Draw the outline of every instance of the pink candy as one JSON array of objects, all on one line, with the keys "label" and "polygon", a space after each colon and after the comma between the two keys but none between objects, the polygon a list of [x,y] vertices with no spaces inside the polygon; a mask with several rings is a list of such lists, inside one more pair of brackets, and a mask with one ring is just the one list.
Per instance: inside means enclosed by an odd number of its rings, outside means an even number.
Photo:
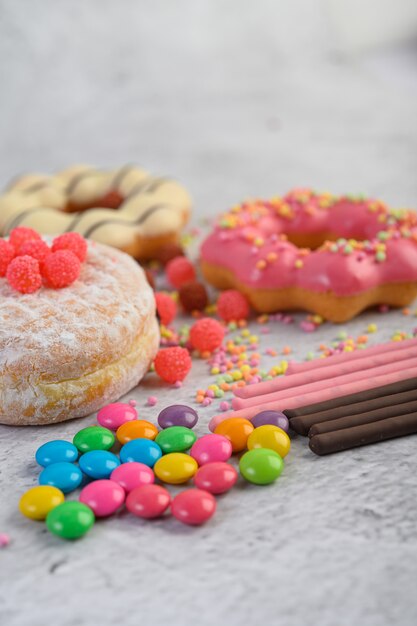
[{"label": "pink candy", "polygon": [[132,490],[129,494],[126,501],[126,508],[133,514],[139,517],[149,519],[160,517],[168,507],[171,501],[170,493],[164,487],[153,484],[148,485],[143,485]]},{"label": "pink candy", "polygon": [[85,504],[92,509],[96,517],[106,517],[111,515],[116,512],[118,508],[122,505],[125,499],[125,492],[123,488],[113,480],[103,479],[92,482],[82,489],[79,497],[79,501]]},{"label": "pink candy", "polygon": [[207,434],[198,439],[191,448],[190,454],[197,462],[200,466],[212,462],[223,462],[228,460],[232,454],[232,444],[226,437],[216,434]]},{"label": "pink candy", "polygon": [[190,525],[201,525],[210,519],[216,510],[216,501],[213,495],[209,492],[198,489],[189,489],[178,494],[173,500],[171,504],[171,512],[174,517],[183,523]]},{"label": "pink candy", "polygon": [[136,409],[131,404],[121,403],[113,403],[102,408],[97,415],[97,421],[100,425],[109,429],[115,431],[123,424],[126,422],[136,420],[138,416]]},{"label": "pink candy", "polygon": [[130,492],[137,487],[154,483],[155,478],[152,469],[143,463],[137,462],[123,463],[119,466],[111,473],[110,480],[114,481],[122,487],[126,492]]},{"label": "pink candy", "polygon": [[194,478],[194,482],[197,488],[204,490],[216,495],[224,493],[231,489],[236,483],[238,476],[236,469],[230,464],[223,462],[214,462],[212,463],[208,463],[199,468]]}]

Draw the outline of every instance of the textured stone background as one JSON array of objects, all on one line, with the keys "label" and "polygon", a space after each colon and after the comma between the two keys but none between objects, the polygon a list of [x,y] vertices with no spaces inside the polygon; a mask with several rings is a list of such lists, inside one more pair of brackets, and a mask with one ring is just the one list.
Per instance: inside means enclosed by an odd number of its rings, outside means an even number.
[{"label": "textured stone background", "polygon": [[[417,192],[417,58],[414,45],[351,48],[344,36],[356,26],[340,28],[327,2],[184,0],[147,2],[96,0],[0,0],[0,176],[2,183],[19,171],[56,169],[78,160],[107,166],[133,161],[157,172],[175,175],[190,186],[196,201],[196,222],[247,196],[269,196],[299,185],[376,194],[394,205],[416,206]],[[409,438],[326,458],[313,457],[304,440],[296,439],[283,476],[275,486],[259,488],[241,484],[225,498],[219,498],[218,515],[203,529],[188,529],[169,519],[147,525],[124,514],[98,524],[85,540],[70,545],[48,535],[43,526],[21,518],[16,509],[20,493],[36,482],[37,470],[32,456],[37,446],[52,437],[70,437],[92,419],[37,430],[0,427],[1,531],[10,533],[13,543],[0,553],[0,617],[6,626],[53,624],[182,624],[195,622],[201,626],[281,623],[287,626],[326,625],[410,626],[417,621],[416,439]],[[339,329],[329,324],[308,336],[296,326],[275,325],[263,345],[293,345],[297,359],[335,337]],[[151,379],[129,396],[137,399],[142,415],[155,420],[156,410],[142,408],[150,392],[159,395],[159,408],[176,401],[192,402],[193,389],[210,381],[205,365],[199,362],[181,392],[155,388]],[[396,328],[411,330],[417,322],[396,312],[380,316],[369,312],[343,328],[356,337],[374,320],[380,327],[372,342],[388,339]],[[201,410],[200,434],[215,409]]]}]

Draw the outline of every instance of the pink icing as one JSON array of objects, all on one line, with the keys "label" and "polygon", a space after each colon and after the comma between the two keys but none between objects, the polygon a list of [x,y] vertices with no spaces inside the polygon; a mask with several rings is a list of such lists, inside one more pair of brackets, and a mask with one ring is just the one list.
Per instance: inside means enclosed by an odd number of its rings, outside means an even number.
[{"label": "pink icing", "polygon": [[[275,289],[297,286],[316,292],[330,291],[337,295],[353,295],[381,284],[417,280],[417,217],[413,212],[391,211],[380,201],[317,194],[307,190],[296,190],[281,199],[277,198],[270,201],[257,201],[240,205],[221,217],[213,231],[202,244],[201,257],[204,261],[230,270],[240,282],[251,288]],[[325,241],[317,250],[301,249],[285,238],[300,233],[317,235],[331,233],[338,238],[337,242]]]}]

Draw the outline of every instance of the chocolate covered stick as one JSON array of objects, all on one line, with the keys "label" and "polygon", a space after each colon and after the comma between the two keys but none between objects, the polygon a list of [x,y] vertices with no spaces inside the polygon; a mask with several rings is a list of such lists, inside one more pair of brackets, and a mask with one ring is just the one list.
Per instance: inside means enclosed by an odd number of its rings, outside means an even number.
[{"label": "chocolate covered stick", "polygon": [[384,344],[374,347],[380,349],[376,354],[370,349],[358,351],[359,355],[355,359],[356,352],[344,353],[333,357],[311,361],[315,366],[303,371],[279,377],[252,385],[248,385],[234,390],[235,398],[232,403],[235,408],[241,408],[248,399],[279,392],[322,380],[333,378],[369,369],[369,375],[372,375],[371,369],[385,365],[391,365],[417,356],[417,339],[400,342],[391,342],[388,347]]},{"label": "chocolate covered stick", "polygon": [[283,411],[290,420],[295,417],[309,415],[313,413],[317,413],[355,403],[363,402],[390,395],[405,392],[411,390],[417,389],[417,378],[414,377],[367,389],[361,391],[340,396],[312,404],[305,405],[301,405],[297,408],[286,409]]},{"label": "chocolate covered stick", "polygon": [[405,415],[417,412],[417,400],[413,400],[399,405],[394,404],[390,406],[386,406],[381,408],[347,416],[342,418],[327,421],[320,423],[316,423],[309,429],[308,436],[311,437],[317,435],[371,423],[379,421],[399,415]]},{"label": "chocolate covered stick", "polygon": [[[304,415],[293,417],[290,420],[290,425],[293,430],[299,434],[305,436],[310,433],[315,426],[330,422],[334,424],[345,418],[389,407],[396,406],[400,407],[404,403],[406,404],[415,401],[417,411],[417,385],[412,389],[401,393],[393,394],[359,402],[353,403],[349,403],[322,411],[314,412]],[[332,428],[328,430],[336,430],[336,428]],[[347,396],[344,398],[339,399],[344,400]]]},{"label": "chocolate covered stick", "polygon": [[368,376],[354,382],[339,385],[334,383],[327,388],[303,394],[299,393],[293,395],[285,400],[285,402],[263,402],[261,398],[258,406],[253,406],[237,411],[229,411],[215,415],[209,422],[209,429],[213,431],[219,423],[231,417],[243,417],[249,420],[262,410],[281,410],[285,407],[288,409],[315,404],[322,401],[344,396],[380,386],[417,377],[417,366],[403,370],[393,371],[388,374],[372,377]]},{"label": "chocolate covered stick", "polygon": [[372,355],[390,352],[395,352],[414,345],[417,347],[417,337],[399,342],[392,341],[367,348],[350,352],[342,352],[326,358],[320,358],[309,361],[297,362],[290,362],[285,375],[292,375],[296,373],[303,372],[320,367],[325,367],[350,360],[358,360]]},{"label": "chocolate covered stick", "polygon": [[320,434],[313,436],[309,441],[310,448],[315,454],[324,455],[378,442],[417,433],[417,412],[405,415],[401,415],[368,424],[353,427],[328,433]]}]

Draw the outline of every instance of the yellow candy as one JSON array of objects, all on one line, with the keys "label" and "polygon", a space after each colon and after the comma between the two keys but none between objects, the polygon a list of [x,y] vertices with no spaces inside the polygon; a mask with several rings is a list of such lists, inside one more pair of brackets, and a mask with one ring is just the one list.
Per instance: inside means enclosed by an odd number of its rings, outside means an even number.
[{"label": "yellow candy", "polygon": [[55,487],[52,486],[42,485],[30,489],[24,493],[19,502],[19,509],[22,514],[32,520],[44,520],[49,512],[57,506],[64,502],[65,498],[63,492]]},{"label": "yellow candy", "polygon": [[255,428],[249,436],[247,442],[247,446],[249,450],[257,448],[266,448],[274,450],[283,458],[287,455],[290,450],[291,444],[290,439],[285,431],[274,425],[265,425]]},{"label": "yellow candy", "polygon": [[170,453],[161,457],[154,466],[154,473],[163,482],[171,484],[179,484],[184,483],[194,476],[198,468],[197,462],[190,456],[184,453]]}]

